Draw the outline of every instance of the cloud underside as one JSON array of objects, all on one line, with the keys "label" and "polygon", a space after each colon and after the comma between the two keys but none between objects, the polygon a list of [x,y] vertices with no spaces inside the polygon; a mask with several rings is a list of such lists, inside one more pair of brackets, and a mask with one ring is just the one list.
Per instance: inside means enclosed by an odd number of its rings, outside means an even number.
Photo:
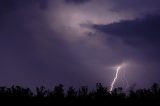
[{"label": "cloud underside", "polygon": [[111,37],[116,37],[121,39],[126,43],[129,45],[134,46],[144,46],[155,45],[159,44],[160,36],[160,29],[159,31],[160,25],[160,15],[148,15],[150,16],[145,16],[147,17],[131,20],[125,20],[106,25],[99,25],[97,24],[92,26],[94,29],[105,34],[109,35]]}]

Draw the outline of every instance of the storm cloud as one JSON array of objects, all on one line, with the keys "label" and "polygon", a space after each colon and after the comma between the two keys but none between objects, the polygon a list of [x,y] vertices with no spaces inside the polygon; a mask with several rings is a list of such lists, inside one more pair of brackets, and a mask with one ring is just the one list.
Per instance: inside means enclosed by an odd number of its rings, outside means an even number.
[{"label": "storm cloud", "polygon": [[149,15],[143,18],[140,18],[132,20],[122,20],[122,21],[109,24],[105,25],[92,25],[94,26],[92,27],[98,31],[108,34],[112,37],[116,37],[121,39],[126,43],[129,45],[136,46],[140,46],[138,47],[145,45],[143,46],[155,45],[159,44],[160,36],[160,29],[159,31],[160,23],[160,15]]},{"label": "storm cloud", "polygon": [[[63,33],[59,33],[53,29],[51,31],[46,21],[45,12],[40,6],[41,2],[40,1],[36,2],[30,1],[17,1],[15,2],[11,0],[7,1],[3,1],[2,3],[6,5],[4,9],[9,8],[1,17],[0,20],[1,24],[0,28],[0,38],[1,36],[0,43],[1,54],[0,56],[1,60],[0,65],[2,74],[1,75],[2,80],[1,84],[7,85],[14,84],[27,85],[32,86],[45,85],[50,87],[56,84],[63,83],[70,85],[72,85],[74,81],[70,83],[69,80],[73,78],[74,79],[79,78],[76,81],[81,79],[81,75],[83,76],[85,81],[85,76],[82,71],[87,69],[80,60],[73,52],[71,44],[61,37]],[[23,5],[24,2],[25,8]],[[82,69],[79,67],[83,67]]]},{"label": "storm cloud", "polygon": [[[109,86],[115,71],[111,68],[125,62],[131,64],[126,69],[126,75],[130,84],[136,83],[138,87],[145,87],[155,82],[159,82],[159,60],[160,62],[159,53],[160,53],[159,46],[159,36],[160,16],[157,12],[159,9],[159,1],[145,0],[138,1],[138,0],[131,1],[123,0],[116,1],[106,0],[15,0],[1,0],[0,3],[0,75],[0,85],[10,85],[15,84],[33,87],[43,85],[50,87],[60,83],[64,84],[66,86],[81,86],[83,85],[94,86],[96,82],[101,82],[107,86]],[[118,82],[115,86],[121,86],[122,82]]]}]

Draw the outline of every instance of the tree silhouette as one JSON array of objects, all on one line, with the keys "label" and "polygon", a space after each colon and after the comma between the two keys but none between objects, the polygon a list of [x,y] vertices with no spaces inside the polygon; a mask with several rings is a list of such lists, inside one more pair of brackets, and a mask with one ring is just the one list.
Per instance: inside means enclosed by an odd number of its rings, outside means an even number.
[{"label": "tree silhouette", "polygon": [[[69,87],[65,95],[64,86],[61,84],[55,86],[53,90],[47,90],[44,86],[38,87],[36,87],[36,92],[34,93],[28,88],[24,88],[20,86],[11,86],[10,88],[6,87],[0,87],[0,97],[1,103],[20,103],[20,102],[33,104],[37,103],[46,104],[72,104],[76,105],[78,104],[85,105],[85,104],[89,105],[98,104],[96,105],[107,104],[105,105],[110,104],[116,105],[125,104],[147,104],[149,103],[153,105],[158,104],[160,104],[160,88],[159,84],[155,83],[149,88],[133,90],[130,90],[128,94],[125,93],[121,87],[117,88],[116,88],[111,92],[105,87],[103,87],[101,83],[97,83],[96,86],[96,90],[89,91],[87,86],[83,86],[77,90],[73,87]],[[7,101],[9,102],[4,102]]]},{"label": "tree silhouette", "polygon": [[36,90],[36,96],[39,98],[44,98],[46,96],[47,92],[47,91],[44,86],[40,86],[42,87],[37,87]]},{"label": "tree silhouette", "polygon": [[76,92],[75,88],[71,87],[70,86],[67,92],[67,98],[71,99],[75,99],[77,95],[77,90]]}]

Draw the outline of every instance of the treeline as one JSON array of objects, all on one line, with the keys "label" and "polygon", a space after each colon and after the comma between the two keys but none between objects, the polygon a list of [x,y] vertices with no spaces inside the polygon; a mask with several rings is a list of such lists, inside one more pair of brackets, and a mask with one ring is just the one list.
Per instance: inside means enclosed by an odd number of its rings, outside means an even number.
[{"label": "treeline", "polygon": [[7,103],[32,103],[51,104],[75,104],[73,105],[80,104],[138,104],[136,103],[141,104],[139,103],[146,104],[150,103],[153,104],[160,104],[160,85],[155,83],[149,88],[133,90],[129,90],[127,94],[125,93],[121,87],[120,88],[116,88],[111,92],[109,92],[109,89],[103,86],[102,85],[101,83],[97,83],[96,88],[94,91],[89,91],[87,86],[83,86],[77,90],[73,87],[69,87],[69,88],[65,93],[64,88],[64,87],[62,84],[55,86],[53,90],[49,90],[42,86],[43,87],[38,87],[36,88],[36,92],[33,93],[29,88],[25,88],[18,86],[13,86],[9,88],[7,87],[0,87],[0,102]]}]

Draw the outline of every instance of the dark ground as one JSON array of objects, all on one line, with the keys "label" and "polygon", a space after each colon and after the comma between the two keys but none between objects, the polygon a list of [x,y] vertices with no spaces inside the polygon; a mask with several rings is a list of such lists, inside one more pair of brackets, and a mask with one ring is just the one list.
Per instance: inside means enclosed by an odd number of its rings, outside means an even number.
[{"label": "dark ground", "polygon": [[117,88],[115,89],[111,92],[108,91],[108,89],[102,86],[101,83],[97,83],[95,91],[88,91],[88,87],[84,86],[80,88],[77,91],[75,88],[71,87],[68,89],[66,93],[64,93],[63,85],[61,84],[57,86],[52,90],[48,90],[44,87],[38,87],[36,88],[36,92],[34,93],[28,88],[23,88],[19,86],[13,86],[9,88],[5,87],[0,87],[0,100],[1,104],[8,105],[6,104],[19,105],[53,105],[80,105],[106,105],[104,106],[111,105],[156,105],[160,104],[160,86],[157,84],[153,84],[150,88],[146,89],[144,89],[130,90],[128,94],[124,93],[122,88]]}]

